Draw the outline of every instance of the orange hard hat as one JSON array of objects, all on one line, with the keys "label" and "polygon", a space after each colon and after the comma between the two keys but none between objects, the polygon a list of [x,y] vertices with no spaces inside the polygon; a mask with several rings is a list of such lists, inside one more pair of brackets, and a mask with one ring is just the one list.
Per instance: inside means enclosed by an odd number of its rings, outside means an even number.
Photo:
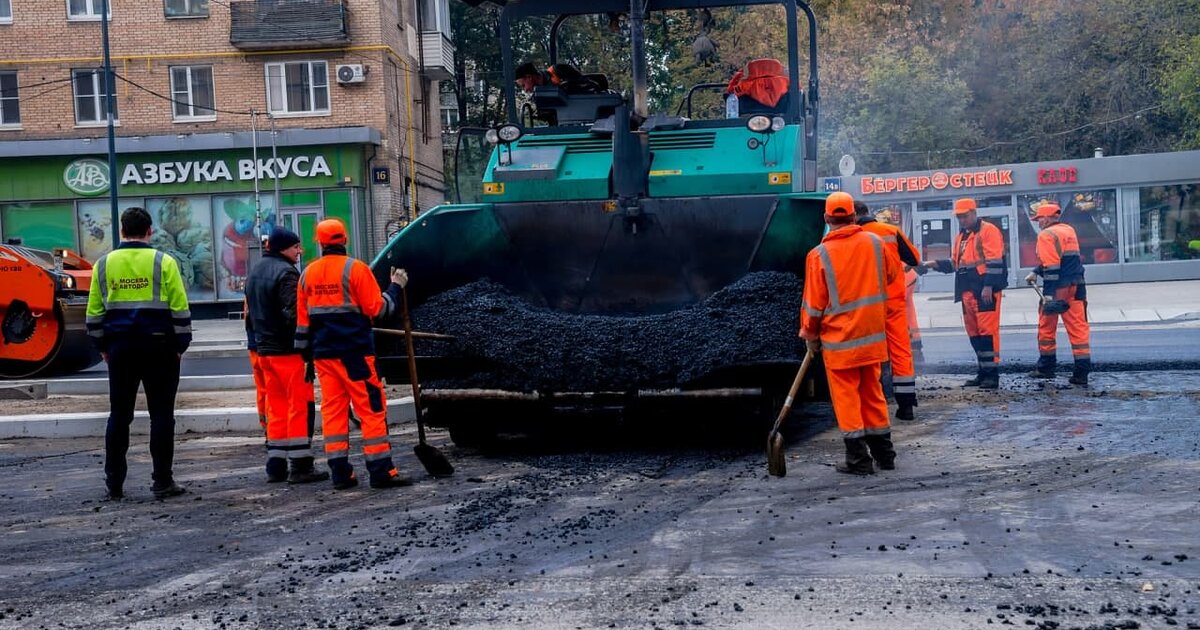
[{"label": "orange hard hat", "polygon": [[1052,202],[1045,202],[1036,207],[1034,218],[1043,218],[1056,216],[1062,212],[1060,206]]},{"label": "orange hard hat", "polygon": [[331,218],[320,221],[316,227],[315,233],[317,242],[321,245],[332,245],[347,244],[347,239],[346,230],[344,224],[338,219]]},{"label": "orange hard hat", "polygon": [[962,215],[977,209],[977,205],[975,200],[971,198],[961,198],[954,201],[954,211],[955,215]]},{"label": "orange hard hat", "polygon": [[850,194],[845,192],[834,192],[826,199],[825,208],[825,216],[830,217],[851,217],[855,216],[854,201]]}]

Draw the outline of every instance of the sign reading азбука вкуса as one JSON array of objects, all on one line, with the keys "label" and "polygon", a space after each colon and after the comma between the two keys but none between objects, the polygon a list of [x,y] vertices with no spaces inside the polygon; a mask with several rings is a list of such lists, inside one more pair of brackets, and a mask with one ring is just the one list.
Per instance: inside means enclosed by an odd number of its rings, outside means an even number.
[{"label": "sign reading \u0430\u0437\u0431\u0443\u043a\u0430 \u0432\u043a\u0443\u0441\u0430", "polygon": [[[257,181],[259,186],[273,187],[276,180],[283,189],[362,185],[362,149],[352,145],[280,149],[275,156],[259,154],[258,159],[244,154],[218,151],[163,154],[130,154],[118,156],[117,182],[121,196],[230,192],[247,190]],[[23,201],[61,198],[71,196],[95,197],[108,193],[111,185],[107,161],[96,157],[60,157],[0,160],[0,169],[6,176],[0,178],[0,201],[10,200]]]}]

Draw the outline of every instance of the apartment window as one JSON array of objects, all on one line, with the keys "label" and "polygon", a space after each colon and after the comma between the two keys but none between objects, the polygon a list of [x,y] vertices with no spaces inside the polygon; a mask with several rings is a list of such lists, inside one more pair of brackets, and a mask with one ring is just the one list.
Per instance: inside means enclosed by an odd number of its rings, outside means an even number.
[{"label": "apartment window", "polygon": [[171,66],[171,84],[174,118],[178,120],[215,119],[215,102],[212,66]]},{"label": "apartment window", "polygon": [[167,18],[196,17],[208,17],[209,13],[209,4],[208,0],[164,0],[164,13]]},{"label": "apartment window", "polygon": [[418,0],[421,24],[421,31],[426,32],[440,32],[449,40],[451,36],[449,10],[448,0]]},{"label": "apartment window", "polygon": [[0,0],[0,23],[11,23],[12,21],[11,0]]},{"label": "apartment window", "polygon": [[276,63],[266,64],[268,108],[272,114],[326,114],[330,112],[327,63],[323,61]]},{"label": "apartment window", "polygon": [[459,110],[455,107],[451,108],[443,107],[441,110],[442,128],[446,131],[451,131],[457,129],[460,121],[459,116]]},{"label": "apartment window", "polygon": [[[76,118],[77,124],[84,125],[106,122],[108,113],[107,106],[107,95],[113,86],[105,84],[105,73],[100,69],[73,70],[73,82]],[[114,106],[113,119],[117,118],[115,95],[113,101]]]},{"label": "apartment window", "polygon": [[20,118],[17,77],[17,72],[0,72],[0,127],[15,126],[20,126]]},{"label": "apartment window", "polygon": [[[68,14],[68,18],[72,20],[96,20],[100,19],[101,0],[67,0]],[[111,20],[111,5],[113,0],[107,0],[107,16]]]}]

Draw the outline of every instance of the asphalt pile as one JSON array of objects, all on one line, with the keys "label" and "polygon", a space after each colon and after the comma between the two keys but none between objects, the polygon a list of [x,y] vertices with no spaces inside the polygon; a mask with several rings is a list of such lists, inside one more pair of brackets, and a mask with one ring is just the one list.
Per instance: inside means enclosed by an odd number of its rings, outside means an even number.
[{"label": "asphalt pile", "polygon": [[792,273],[755,272],[713,294],[699,304],[669,313],[643,316],[582,315],[555,311],[531,304],[490,280],[481,280],[437,295],[412,312],[415,327],[455,336],[456,342],[427,342],[420,352],[463,360],[478,367],[471,375],[430,382],[429,387],[481,387],[525,391],[616,391],[683,386],[722,368],[738,364],[797,359],[804,352],[797,334],[803,281]]}]

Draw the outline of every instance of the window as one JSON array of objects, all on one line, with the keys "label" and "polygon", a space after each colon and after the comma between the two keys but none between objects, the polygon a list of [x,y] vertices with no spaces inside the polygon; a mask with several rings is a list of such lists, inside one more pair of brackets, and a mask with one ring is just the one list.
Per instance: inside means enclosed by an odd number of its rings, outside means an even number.
[{"label": "window", "polygon": [[12,21],[11,0],[0,0],[0,23],[11,23]]},{"label": "window", "polygon": [[208,0],[164,0],[164,13],[167,18],[196,17],[208,17],[209,13],[209,4]]},{"label": "window", "polygon": [[[68,19],[75,20],[98,20],[100,16],[101,0],[67,0],[68,14]],[[112,9],[111,5],[113,0],[108,0],[107,5],[107,16],[111,21]]]},{"label": "window", "polygon": [[452,131],[458,128],[460,120],[459,119],[459,111],[457,107],[441,107],[442,129],[445,131]]},{"label": "window", "polygon": [[278,63],[266,64],[268,109],[273,114],[329,114],[329,96],[327,63],[322,61]]},{"label": "window", "polygon": [[1117,263],[1117,245],[1116,194],[1114,188],[1105,190],[1079,191],[1017,195],[1020,266],[1025,268],[1034,267],[1039,264],[1036,253],[1037,236],[1040,230],[1032,216],[1038,206],[1045,202],[1052,202],[1058,205],[1062,211],[1061,220],[1075,229],[1079,241],[1081,261],[1087,265]]},{"label": "window", "polygon": [[441,32],[447,39],[451,38],[448,0],[418,0],[422,32]]},{"label": "window", "polygon": [[[1140,189],[1138,196],[1139,206],[1124,214],[1128,238],[1126,262],[1141,262],[1200,259],[1200,182],[1189,184],[1146,187]],[[1129,209],[1128,199],[1125,208]]]},{"label": "window", "polygon": [[177,66],[170,69],[174,119],[179,120],[204,119],[215,119],[214,107],[215,103],[212,66]]},{"label": "window", "polygon": [[[102,69],[73,70],[73,84],[75,99],[76,122],[80,125],[86,125],[106,122],[108,113],[106,96],[112,86],[106,86],[105,75]],[[114,106],[113,117],[115,122],[117,116],[115,95],[113,101]]]},{"label": "window", "polygon": [[17,72],[0,72],[0,127],[20,125],[20,118],[17,77]]}]

